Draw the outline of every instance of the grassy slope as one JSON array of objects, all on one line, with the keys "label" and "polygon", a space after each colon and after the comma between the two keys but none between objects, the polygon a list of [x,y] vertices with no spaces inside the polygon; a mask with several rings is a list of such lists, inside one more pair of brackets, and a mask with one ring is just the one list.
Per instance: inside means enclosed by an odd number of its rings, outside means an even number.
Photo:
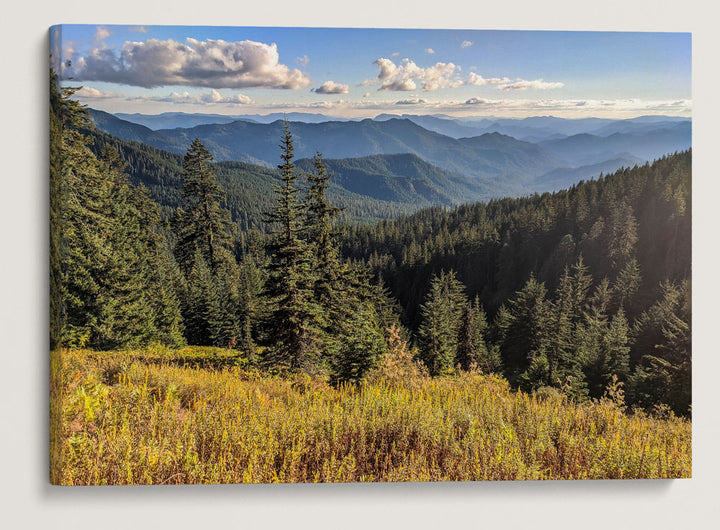
[{"label": "grassy slope", "polygon": [[468,480],[689,477],[691,472],[691,424],[677,418],[655,419],[642,414],[626,415],[610,400],[579,406],[559,396],[547,398],[511,393],[505,381],[494,376],[468,374],[434,379],[419,377],[397,380],[379,379],[358,387],[333,388],[307,377],[281,378],[245,370],[242,359],[224,350],[190,348],[179,351],[110,352],[66,351],[53,357],[51,396],[51,479],[59,484],[130,484],[353,481]]}]

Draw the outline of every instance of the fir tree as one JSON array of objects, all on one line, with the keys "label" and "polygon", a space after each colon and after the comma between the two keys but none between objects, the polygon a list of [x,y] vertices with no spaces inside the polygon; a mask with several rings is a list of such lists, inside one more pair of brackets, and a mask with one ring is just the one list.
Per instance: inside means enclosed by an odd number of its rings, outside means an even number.
[{"label": "fir tree", "polygon": [[225,346],[235,344],[240,334],[240,325],[237,264],[231,251],[232,235],[229,212],[221,205],[225,195],[217,182],[213,166],[213,156],[197,137],[188,149],[183,160],[183,170],[182,207],[177,209],[173,221],[173,227],[176,238],[175,255],[187,281],[187,287],[183,313],[187,322],[187,338],[191,344]]},{"label": "fir tree", "polygon": [[665,281],[661,286],[663,297],[639,318],[634,333],[636,337],[634,348],[644,354],[630,379],[629,392],[632,401],[642,406],[649,406],[662,403],[668,405],[675,413],[684,415],[690,412],[691,396],[691,303],[689,281],[684,281],[679,285]]},{"label": "fir tree", "polygon": [[165,270],[167,256],[155,242],[158,219],[149,205],[144,191],[133,186],[127,180],[123,164],[114,150],[105,148],[100,159],[91,151],[89,138],[80,132],[79,128],[92,128],[82,107],[68,98],[72,91],[63,94],[58,92],[51,73],[52,147],[59,160],[53,160],[51,168],[52,190],[57,194],[51,205],[51,305],[53,312],[53,343],[69,346],[88,346],[98,348],[138,347],[155,340],[174,345],[180,343],[178,335],[181,329],[177,300],[172,293],[160,293],[150,288],[156,285],[157,274]]},{"label": "fir tree", "polygon": [[455,362],[464,370],[476,368],[485,373],[491,373],[499,370],[501,364],[498,350],[494,348],[488,348],[485,337],[488,327],[486,314],[479,301],[477,295],[472,303],[467,303],[463,309],[458,335],[458,348]]},{"label": "fir tree", "polygon": [[372,304],[358,304],[353,313],[345,320],[336,323],[338,343],[336,355],[332,358],[332,381],[358,382],[371,370],[386,351],[386,343],[383,329],[379,324],[379,319]]},{"label": "fir tree", "polygon": [[547,359],[547,385],[555,386],[564,385],[570,376],[576,394],[585,392],[578,386],[584,378],[582,371],[582,358],[578,351],[577,332],[585,306],[588,291],[593,281],[581,256],[572,268],[572,275],[567,268],[562,276],[553,301],[549,302],[546,319],[541,331],[542,339],[542,345],[540,349]]},{"label": "fir tree", "polygon": [[313,299],[322,311],[322,320],[321,355],[325,357],[340,355],[335,346],[337,343],[331,335],[336,334],[337,323],[348,319],[353,315],[360,300],[352,291],[347,269],[341,264],[338,250],[332,232],[332,224],[342,210],[329,204],[326,193],[331,176],[322,161],[321,154],[317,152],[313,160],[314,171],[305,175],[309,185],[304,203],[305,213],[303,234],[307,242],[309,252],[312,257],[312,266],[314,279],[313,292]]},{"label": "fir tree", "polygon": [[596,288],[583,313],[582,321],[576,326],[574,339],[577,349],[577,354],[583,365],[583,370],[585,374],[590,397],[599,398],[603,395],[607,382],[607,378],[605,358],[603,354],[603,340],[607,333],[608,321],[608,310],[612,297],[612,293],[607,279],[603,279]]},{"label": "fir tree", "polygon": [[256,349],[255,344],[260,331],[260,324],[266,317],[266,301],[263,295],[265,276],[260,257],[254,253],[246,253],[239,266],[240,289],[238,293],[240,313],[240,332],[239,343],[240,347],[249,357],[254,358]]},{"label": "fir tree", "polygon": [[[546,385],[555,385],[564,367],[566,360],[571,356],[573,347],[572,338],[574,311],[574,292],[572,279],[566,267],[554,300],[548,304],[548,311],[545,316],[545,320],[540,330],[541,336],[541,344],[538,350],[546,357],[548,369]],[[565,379],[563,374],[561,381]]]},{"label": "fir tree", "polygon": [[213,156],[197,137],[188,149],[183,161],[183,186],[182,191],[183,207],[176,211],[174,226],[177,242],[175,253],[178,262],[187,274],[192,267],[196,249],[200,251],[211,271],[216,272],[223,262],[227,263],[231,241],[230,220],[229,213],[220,205],[225,196],[217,182],[213,168]]},{"label": "fir tree", "polygon": [[281,145],[280,184],[275,187],[277,202],[274,208],[266,217],[266,221],[273,227],[268,246],[270,258],[266,290],[272,306],[267,323],[267,336],[272,343],[265,360],[270,364],[283,365],[293,370],[313,367],[318,364],[316,347],[321,326],[321,310],[314,300],[315,277],[311,262],[310,250],[303,236],[303,206],[298,199],[297,175],[293,161],[293,145],[292,136],[286,121]]},{"label": "fir tree", "polygon": [[642,280],[638,263],[636,259],[631,258],[617,276],[614,285],[614,289],[613,310],[622,309],[634,317],[636,314],[638,303],[636,296],[640,288]]},{"label": "fir tree", "polygon": [[547,291],[544,285],[531,276],[525,285],[509,303],[509,319],[501,349],[506,376],[512,383],[516,383],[519,377],[530,365],[531,360],[542,353],[542,331],[546,318],[547,302],[545,298]]},{"label": "fir tree", "polygon": [[611,265],[613,271],[621,271],[633,256],[638,238],[638,228],[637,221],[632,206],[624,200],[621,203],[613,207],[611,211],[608,237],[607,250]]},{"label": "fir tree", "polygon": [[604,361],[604,367],[605,385],[609,384],[613,375],[616,375],[620,381],[627,381],[629,374],[629,325],[622,308],[620,308],[610,321],[607,331],[603,337],[602,344],[602,357]]},{"label": "fir tree", "polygon": [[212,315],[216,298],[216,286],[213,275],[201,252],[198,248],[192,260],[192,268],[187,276],[186,289],[183,298],[183,314],[185,325],[185,332],[188,343],[195,345],[209,345],[213,344],[212,323]]},{"label": "fir tree", "polygon": [[463,307],[467,304],[463,286],[457,279],[453,270],[447,273],[443,272],[438,276],[433,277],[425,302],[421,308],[422,323],[418,333],[422,358],[432,376],[452,371],[458,350],[458,335]]}]

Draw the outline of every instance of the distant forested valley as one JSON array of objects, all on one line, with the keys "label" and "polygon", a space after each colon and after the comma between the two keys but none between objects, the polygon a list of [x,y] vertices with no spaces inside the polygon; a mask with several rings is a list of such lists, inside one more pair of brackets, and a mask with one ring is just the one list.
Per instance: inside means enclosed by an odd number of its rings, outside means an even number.
[{"label": "distant forested valley", "polygon": [[571,130],[543,132],[512,122],[456,123],[424,117],[323,123],[234,121],[158,130],[79,106],[51,74],[50,262],[51,346],[106,350],[142,347],[149,344],[217,346],[239,351],[250,364],[271,373],[303,372],[324,377],[336,385],[361,382],[377,365],[407,347],[409,362],[434,376],[477,370],[502,375],[514,389],[530,392],[561,392],[581,402],[621,391],[628,406],[691,415],[691,157],[688,122],[680,121],[653,128],[653,122],[594,123],[596,135]]}]

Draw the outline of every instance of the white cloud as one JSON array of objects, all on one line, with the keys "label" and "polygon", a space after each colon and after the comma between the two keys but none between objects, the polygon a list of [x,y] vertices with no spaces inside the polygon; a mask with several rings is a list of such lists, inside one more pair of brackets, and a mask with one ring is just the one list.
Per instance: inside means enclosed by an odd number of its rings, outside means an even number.
[{"label": "white cloud", "polygon": [[425,49],[426,53],[431,54],[435,54],[435,53],[434,49],[430,48],[426,48],[428,49]]},{"label": "white cloud", "polygon": [[522,90],[531,89],[544,90],[561,88],[565,85],[561,82],[547,82],[541,79],[533,80],[531,81],[519,79],[518,80],[501,84],[498,88],[501,90]]},{"label": "white cloud", "polygon": [[488,104],[489,100],[484,99],[475,97],[469,98],[471,99],[466,100],[464,104],[467,105],[479,105]]},{"label": "white cloud", "polygon": [[512,79],[508,77],[486,78],[472,70],[464,81],[460,77],[460,67],[451,62],[447,63],[439,62],[429,67],[421,67],[411,60],[405,57],[399,65],[387,58],[379,58],[374,63],[378,69],[378,74],[376,78],[363,81],[360,86],[379,85],[378,91],[412,91],[420,89],[426,92],[449,88],[456,88],[462,86],[473,86],[496,85],[499,90],[524,90],[529,89],[544,90],[560,88],[565,85],[560,82],[547,82],[542,79],[531,80],[517,79]]},{"label": "white cloud", "polygon": [[416,90],[417,86],[414,80],[409,78],[404,79],[399,79],[383,83],[379,90],[402,91],[412,91]]},{"label": "white cloud", "polygon": [[349,86],[346,84],[334,83],[336,82],[330,80],[326,81],[318,88],[311,89],[313,92],[321,94],[349,94]]},{"label": "white cloud", "polygon": [[419,98],[409,98],[411,99],[400,100],[396,102],[395,101],[395,105],[422,105],[427,103],[427,101],[423,99]]},{"label": "white cloud", "polygon": [[378,67],[380,71],[377,77],[382,80],[386,79],[392,76],[396,72],[398,68],[392,60],[384,58],[379,58],[374,62]]},{"label": "white cloud", "polygon": [[473,42],[468,40],[464,40],[461,44],[461,48],[467,48],[473,45],[474,44]]},{"label": "white cloud", "polygon": [[506,77],[502,78],[485,78],[481,75],[471,71],[465,84],[469,85],[480,86],[491,84],[510,83],[512,80]]},{"label": "white cloud", "polygon": [[547,82],[542,79],[532,80],[517,79],[513,80],[507,77],[499,78],[486,78],[472,71],[465,83],[466,85],[481,86],[492,84],[497,85],[498,90],[523,90],[530,89],[545,90],[561,88],[565,85],[561,82]]},{"label": "white cloud", "polygon": [[400,53],[398,52],[394,52],[390,55],[393,57],[396,57],[400,55]]},{"label": "white cloud", "polygon": [[371,97],[371,93],[369,92],[367,92],[363,94],[363,98],[367,98]]},{"label": "white cloud", "polygon": [[131,26],[127,28],[129,29],[128,30],[132,32],[142,33],[144,34],[148,32],[147,28],[144,26]]},{"label": "white cloud", "polygon": [[305,67],[310,62],[310,58],[306,55],[304,55],[301,57],[296,58],[296,62],[302,66]]},{"label": "white cloud", "polygon": [[307,87],[311,81],[305,73],[280,63],[277,45],[251,41],[229,42],[209,39],[205,41],[187,38],[185,43],[169,40],[149,39],[143,42],[125,42],[119,52],[105,47],[96,47],[85,56],[74,61],[73,68],[66,74],[78,81],[103,81],[150,88],[161,86],[193,86],[213,88],[247,88],[251,87],[297,89]]},{"label": "white cloud", "polygon": [[73,94],[77,97],[81,99],[104,99],[123,98],[124,96],[118,93],[101,91],[93,87],[83,86]]},{"label": "white cloud", "polygon": [[399,65],[386,58],[379,58],[373,63],[380,69],[376,80],[368,80],[362,83],[363,87],[380,83],[378,90],[401,91],[413,91],[419,87],[424,91],[433,91],[444,88],[455,88],[463,84],[457,74],[460,69],[456,64],[439,62],[432,66],[424,68],[419,66],[412,60],[405,58]]},{"label": "white cloud", "polygon": [[94,38],[94,43],[98,43],[104,40],[110,36],[111,34],[110,30],[108,28],[101,26],[97,26],[96,31]]}]

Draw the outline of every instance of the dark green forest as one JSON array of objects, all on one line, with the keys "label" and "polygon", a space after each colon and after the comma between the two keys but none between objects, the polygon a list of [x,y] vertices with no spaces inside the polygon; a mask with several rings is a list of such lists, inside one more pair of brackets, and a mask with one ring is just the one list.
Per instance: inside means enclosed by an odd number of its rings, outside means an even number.
[{"label": "dark green forest", "polygon": [[[345,256],[369,265],[403,307],[402,321],[410,330],[418,330],[420,349],[438,373],[452,369],[459,360],[457,330],[462,333],[471,312],[486,341],[477,348],[482,358],[475,361],[500,371],[514,384],[529,391],[544,386],[570,385],[579,396],[599,397],[615,375],[625,384],[631,402],[646,405],[660,401],[686,413],[690,402],[691,155],[689,151],[579,184],[561,192],[461,206],[450,211],[435,207],[374,226],[343,226],[340,245]],[[448,339],[428,347],[428,322],[440,322]],[[444,307],[447,315],[433,317]]]},{"label": "dark green forest", "polygon": [[238,162],[215,162],[212,153],[196,138],[181,157],[140,144],[118,140],[94,129],[85,110],[70,98],[72,90],[59,91],[54,74],[50,75],[50,333],[51,347],[88,347],[103,350],[137,347],[153,343],[211,345],[234,349],[259,368],[277,372],[301,371],[329,377],[332,382],[360,382],[387,352],[386,330],[397,327],[432,375],[441,376],[461,369],[500,373],[516,388],[544,393],[561,392],[581,401],[623,391],[627,405],[691,415],[691,152],[676,153],[649,164],[586,181],[559,192],[463,205],[424,208],[412,197],[367,198],[342,187],[333,188],[332,166],[319,153],[312,161],[295,161],[292,131],[287,124],[278,143],[278,171]]}]

